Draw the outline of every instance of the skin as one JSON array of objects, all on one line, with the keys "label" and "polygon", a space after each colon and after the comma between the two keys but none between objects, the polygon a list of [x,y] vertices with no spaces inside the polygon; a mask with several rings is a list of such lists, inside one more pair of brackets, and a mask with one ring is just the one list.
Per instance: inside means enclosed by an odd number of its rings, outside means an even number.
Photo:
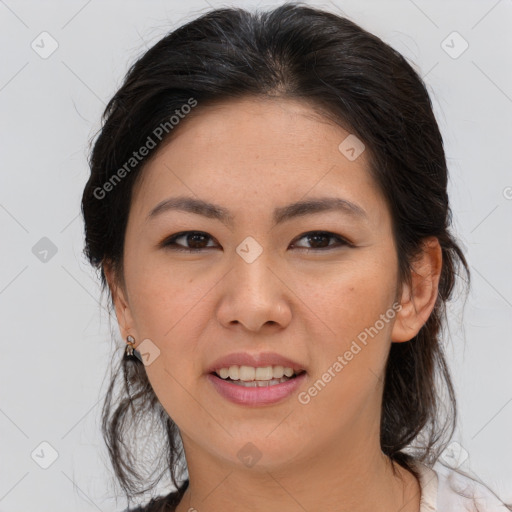
[{"label": "skin", "polygon": [[[314,510],[419,512],[420,488],[415,476],[397,465],[394,475],[391,462],[380,449],[379,436],[384,369],[391,342],[409,342],[427,320],[435,304],[441,267],[441,249],[436,238],[425,239],[424,251],[411,272],[412,288],[404,284],[400,294],[397,256],[391,229],[391,217],[383,197],[368,173],[368,150],[351,162],[337,148],[349,133],[316,114],[310,105],[293,100],[246,98],[206,107],[182,121],[172,139],[151,156],[134,191],[126,233],[123,282],[104,264],[122,336],[133,335],[137,344],[148,338],[161,353],[145,370],[159,400],[181,431],[191,483],[177,510],[183,512],[193,507],[200,512],[227,510],[241,502],[246,510],[272,512]],[[308,374],[299,392],[307,390],[350,346],[357,336],[396,304],[402,307],[350,362],[306,405],[299,403],[296,393],[278,404],[256,407],[236,405],[221,397],[206,378],[206,369],[216,358],[238,351],[260,352],[273,351],[302,363]],[[273,227],[272,209],[303,199],[325,196],[342,197],[360,205],[368,217],[358,220],[335,210],[298,217]],[[161,200],[181,195],[204,199],[228,208],[234,218],[233,226],[189,212],[168,211],[146,222],[147,215]],[[203,251],[190,254],[159,246],[160,241],[184,230],[203,231],[211,237],[202,240]],[[303,233],[322,230],[342,236],[355,245],[305,251],[320,246]],[[236,247],[249,235],[261,245],[263,253],[250,265],[236,253]],[[250,441],[262,456],[255,466],[247,467],[236,454]],[[185,237],[176,242],[187,248],[194,243]],[[319,244],[337,245],[336,239],[325,238]]]}]

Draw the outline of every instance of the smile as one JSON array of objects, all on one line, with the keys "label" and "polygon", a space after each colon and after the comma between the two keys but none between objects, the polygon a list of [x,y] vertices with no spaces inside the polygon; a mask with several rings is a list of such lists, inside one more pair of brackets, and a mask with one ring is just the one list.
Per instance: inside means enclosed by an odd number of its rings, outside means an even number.
[{"label": "smile", "polygon": [[290,376],[283,375],[279,378],[255,379],[248,380],[236,379],[231,379],[230,375],[224,378],[213,372],[207,375],[209,381],[223,398],[238,405],[255,406],[271,405],[281,401],[287,398],[295,392],[303,383],[306,377],[305,370],[296,375],[292,370]]}]

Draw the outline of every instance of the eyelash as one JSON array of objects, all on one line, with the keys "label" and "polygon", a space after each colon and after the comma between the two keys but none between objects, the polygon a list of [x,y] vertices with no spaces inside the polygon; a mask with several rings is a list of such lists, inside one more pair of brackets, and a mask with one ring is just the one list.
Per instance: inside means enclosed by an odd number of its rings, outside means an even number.
[{"label": "eyelash", "polygon": [[[196,253],[204,251],[206,249],[210,249],[213,247],[195,248],[187,248],[174,243],[177,239],[191,235],[203,235],[212,240],[214,238],[202,231],[185,231],[174,234],[163,241],[160,245],[162,247],[181,252],[192,253]],[[299,247],[299,250],[303,250],[307,253],[312,252],[330,250],[344,246],[355,247],[349,241],[338,235],[327,231],[312,231],[301,234],[298,238],[299,240],[308,236],[319,235],[337,240],[338,244],[320,248],[309,248]]]}]

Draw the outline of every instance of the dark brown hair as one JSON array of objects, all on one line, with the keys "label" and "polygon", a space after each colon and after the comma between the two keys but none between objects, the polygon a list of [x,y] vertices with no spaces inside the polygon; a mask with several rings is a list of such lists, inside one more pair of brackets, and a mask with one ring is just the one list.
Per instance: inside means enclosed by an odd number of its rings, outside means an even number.
[{"label": "dark brown hair", "polygon": [[[124,82],[105,108],[102,128],[95,142],[90,158],[91,174],[83,193],[82,205],[86,237],[85,255],[100,272],[103,292],[107,287],[103,264],[112,264],[119,282],[123,282],[123,245],[132,191],[147,159],[127,168],[126,163],[158,128],[193,98],[197,102],[191,115],[201,115],[201,106],[247,96],[292,98],[306,103],[363,141],[371,156],[369,171],[385,197],[393,222],[393,233],[398,254],[400,283],[410,283],[411,266],[426,237],[438,237],[442,251],[443,264],[437,300],[432,313],[415,338],[406,343],[392,343],[386,367],[381,426],[381,450],[393,460],[412,471],[412,459],[433,464],[453,434],[457,416],[455,395],[440,339],[446,316],[446,303],[451,297],[459,267],[466,271],[468,287],[470,275],[466,259],[450,231],[451,215],[447,192],[447,165],[441,136],[424,81],[402,55],[374,35],[344,17],[298,3],[288,3],[267,12],[250,12],[236,7],[213,10],[171,32],[154,45],[130,68]],[[142,362],[119,358],[106,396],[103,411],[103,431],[115,472],[128,498],[148,492],[167,474],[176,488],[186,467],[178,428],[163,409],[150,385]],[[145,428],[160,444],[155,453],[164,453],[161,465],[148,464],[161,469],[160,474],[143,475],[141,460],[133,457],[135,450],[128,441],[133,436],[135,446]],[[162,141],[169,140],[173,133],[170,128]],[[114,393],[118,379],[122,384],[119,393]],[[122,179],[113,179],[123,167]],[[163,142],[153,136],[157,147]],[[106,193],[105,182],[113,184]],[[151,428],[144,427],[151,420]]]}]

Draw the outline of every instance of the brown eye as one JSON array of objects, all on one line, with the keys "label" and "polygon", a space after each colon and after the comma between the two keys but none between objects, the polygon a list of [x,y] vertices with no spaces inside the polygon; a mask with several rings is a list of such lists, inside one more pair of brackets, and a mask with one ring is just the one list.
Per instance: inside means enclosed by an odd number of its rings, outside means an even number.
[{"label": "brown eye", "polygon": [[[207,245],[208,240],[213,240],[211,236],[204,232],[196,231],[188,231],[182,232],[173,235],[162,243],[162,247],[169,247],[175,250],[189,252],[194,252],[213,247]],[[179,243],[175,243],[179,240],[184,241],[186,245]]]},{"label": "brown eye", "polygon": [[[199,231],[184,231],[173,235],[162,242],[159,246],[177,251],[190,252],[199,252],[205,249],[210,249],[215,247],[215,245],[208,245],[209,241],[215,240],[209,234]],[[354,247],[351,243],[342,237],[333,233],[324,231],[311,231],[300,236],[298,240],[305,239],[311,247],[302,247],[293,243],[292,247],[296,247],[307,252],[311,251],[328,250],[346,246]],[[334,241],[334,243],[329,242]]]},{"label": "brown eye", "polygon": [[[353,245],[348,242],[348,241],[336,234],[324,231],[314,231],[307,233],[303,234],[299,239],[307,239],[307,241],[312,247],[302,247],[298,246],[299,248],[309,250],[316,250],[336,248],[344,245],[349,246]],[[331,239],[332,240],[336,240],[334,244],[329,243]]]}]

